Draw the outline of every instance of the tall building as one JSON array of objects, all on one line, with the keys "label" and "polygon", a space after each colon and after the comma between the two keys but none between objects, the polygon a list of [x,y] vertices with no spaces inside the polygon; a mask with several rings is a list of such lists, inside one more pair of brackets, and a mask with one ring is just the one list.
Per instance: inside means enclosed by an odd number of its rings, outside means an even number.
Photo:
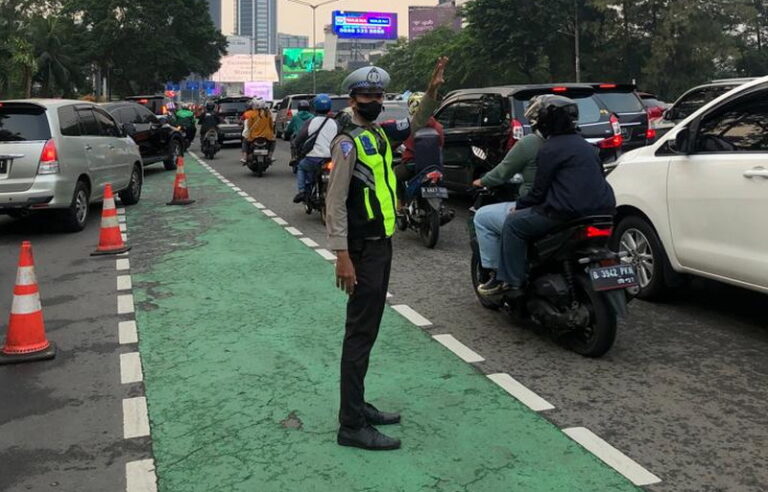
[{"label": "tall building", "polygon": [[215,26],[223,35],[228,36],[235,34],[235,0],[208,0],[209,13]]},{"label": "tall building", "polygon": [[214,24],[217,29],[221,31],[222,25],[222,14],[221,9],[222,5],[222,0],[208,0],[209,13]]},{"label": "tall building", "polygon": [[309,36],[287,34],[283,33],[278,33],[278,47],[281,53],[283,48],[307,48],[309,45]]},{"label": "tall building", "polygon": [[277,0],[237,0],[236,6],[237,32],[239,36],[251,37],[254,41],[254,53],[259,54],[277,54]]}]

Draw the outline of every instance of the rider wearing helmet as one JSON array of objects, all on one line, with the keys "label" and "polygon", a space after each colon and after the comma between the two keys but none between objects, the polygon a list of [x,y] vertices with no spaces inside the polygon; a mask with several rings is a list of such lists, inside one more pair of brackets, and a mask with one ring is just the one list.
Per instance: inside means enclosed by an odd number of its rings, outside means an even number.
[{"label": "rider wearing helmet", "polygon": [[328,115],[332,106],[330,95],[325,94],[318,94],[312,102],[317,115],[302,126],[295,138],[293,143],[301,160],[298,165],[297,174],[297,184],[298,192],[293,200],[294,204],[303,201],[311,188],[312,179],[316,176],[323,162],[331,158],[331,144],[338,133],[338,126],[336,121]]},{"label": "rider wearing helmet", "polygon": [[202,143],[203,138],[209,130],[214,130],[218,131],[218,126],[221,122],[220,118],[215,113],[215,109],[216,105],[212,100],[205,103],[205,108],[199,118],[198,122],[201,128],[200,133],[200,138]]},{"label": "rider wearing helmet", "polygon": [[314,115],[312,114],[309,100],[298,100],[298,112],[292,118],[284,133],[285,139],[291,140],[296,135],[306,122],[312,119]]},{"label": "rider wearing helmet", "polygon": [[537,168],[533,187],[530,192],[518,199],[515,213],[508,215],[503,226],[501,253],[496,277],[477,288],[480,295],[491,296],[506,293],[512,297],[521,295],[527,275],[527,252],[528,242],[569,221],[588,215],[613,215],[615,211],[615,197],[612,189],[605,179],[597,150],[578,133],[577,124],[579,113],[577,103],[566,97],[555,95],[547,95],[534,99],[525,115],[534,129],[546,139],[537,156]]},{"label": "rider wearing helmet", "polygon": [[275,141],[274,126],[271,113],[267,107],[266,102],[261,98],[256,98],[252,100],[252,111],[246,112],[247,118],[244,124],[244,146],[243,144],[244,154],[241,162],[245,163],[245,155],[248,151],[252,142],[257,138],[265,138],[268,142],[268,158],[271,158],[275,145]]},{"label": "rider wearing helmet", "polygon": [[185,103],[175,112],[175,118],[176,124],[180,126],[185,130],[187,139],[191,142],[194,140],[196,132],[195,119],[194,112],[191,111],[189,104]]},{"label": "rider wearing helmet", "polygon": [[[395,229],[396,190],[397,185],[392,166],[392,145],[389,134],[375,122],[383,110],[384,92],[390,81],[389,74],[379,67],[367,66],[354,71],[343,81],[342,90],[349,95],[349,104],[353,111],[351,120],[334,140],[331,147],[333,163],[326,199],[326,225],[330,246],[337,254],[336,285],[349,295],[341,362],[341,406],[339,414],[340,427],[337,437],[337,444],[375,450],[399,449],[400,441],[380,433],[374,426],[400,422],[399,414],[382,412],[365,401],[364,381],[369,362],[370,353],[377,336],[386,300],[392,256],[391,237]],[[441,58],[436,65],[427,91],[433,101],[443,80],[443,71],[447,58]],[[424,124],[426,118],[419,114],[411,125],[407,121],[394,124],[393,130],[403,132]]]}]

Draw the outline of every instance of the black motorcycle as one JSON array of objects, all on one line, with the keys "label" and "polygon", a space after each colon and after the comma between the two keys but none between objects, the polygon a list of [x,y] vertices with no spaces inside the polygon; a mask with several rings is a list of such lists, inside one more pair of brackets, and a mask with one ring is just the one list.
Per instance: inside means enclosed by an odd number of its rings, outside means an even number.
[{"label": "black motorcycle", "polygon": [[308,215],[315,211],[319,211],[322,223],[325,224],[326,220],[326,214],[325,201],[330,175],[333,168],[333,162],[329,159],[322,164],[314,179],[310,190],[306,192],[304,203],[305,211]]},{"label": "black motorcycle", "polygon": [[210,128],[203,137],[201,143],[201,149],[204,155],[209,159],[213,159],[221,147],[219,140],[219,134],[217,130],[213,128]]},{"label": "black motorcycle", "polygon": [[448,199],[448,191],[443,185],[443,174],[436,165],[425,169],[406,183],[405,202],[402,214],[397,217],[398,228],[403,232],[409,228],[419,233],[422,242],[428,248],[434,248],[438,241],[440,227],[453,219],[455,212],[446,207],[444,201]]},{"label": "black motorcycle", "polygon": [[250,144],[245,164],[257,177],[263,176],[267,169],[272,163],[270,155],[270,143],[266,138],[258,137]]},{"label": "black motorcycle", "polygon": [[[613,221],[612,216],[592,216],[570,221],[529,244],[529,277],[523,295],[514,299],[507,297],[489,298],[477,294],[482,306],[491,309],[504,309],[517,318],[528,318],[549,330],[552,337],[575,352],[588,357],[600,357],[610,349],[616,337],[617,318],[627,315],[627,294],[638,285],[633,267],[620,261],[621,254],[609,250],[608,242],[612,233]],[[492,272],[482,267],[474,222],[470,217],[471,272],[472,282],[476,292],[479,285],[490,280]],[[484,189],[478,192],[474,206],[470,209],[471,215],[482,206],[500,201],[491,190]]]}]

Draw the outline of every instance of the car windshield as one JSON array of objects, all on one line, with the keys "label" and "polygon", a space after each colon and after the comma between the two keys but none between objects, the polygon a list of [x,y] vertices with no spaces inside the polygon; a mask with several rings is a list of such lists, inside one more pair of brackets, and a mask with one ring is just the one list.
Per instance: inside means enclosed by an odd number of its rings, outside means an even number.
[{"label": "car windshield", "polygon": [[693,91],[683,96],[680,100],[675,103],[673,114],[675,120],[681,120],[687,117],[700,108],[711,101],[737,86],[738,85],[724,85],[722,86],[715,86],[703,88]]},{"label": "car windshield", "polygon": [[385,102],[383,111],[379,116],[376,121],[378,123],[389,120],[398,120],[406,118],[409,116],[407,104],[399,103],[394,104]]},{"label": "car windshield", "polygon": [[[584,97],[571,97],[577,104],[579,111],[579,117],[578,124],[586,124],[599,122],[601,118],[601,112],[600,107],[596,101],[594,100],[592,96],[588,96]],[[530,103],[530,99],[523,101],[523,113],[526,111]]]},{"label": "car windshield", "polygon": [[51,134],[45,109],[37,106],[20,106],[2,105],[0,108],[0,141],[4,142],[13,141],[36,141],[47,140],[51,138]]},{"label": "car windshield", "polygon": [[246,111],[247,107],[247,102],[222,102],[219,106],[219,112],[226,113],[241,113]]},{"label": "car windshield", "polygon": [[608,110],[615,113],[622,113],[641,112],[645,110],[639,98],[632,92],[601,92],[597,95],[605,104]]}]

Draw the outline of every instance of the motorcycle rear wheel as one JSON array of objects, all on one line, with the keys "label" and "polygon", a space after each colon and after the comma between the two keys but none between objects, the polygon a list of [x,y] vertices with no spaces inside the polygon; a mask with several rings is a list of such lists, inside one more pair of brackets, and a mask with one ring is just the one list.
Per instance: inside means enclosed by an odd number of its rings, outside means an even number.
[{"label": "motorcycle rear wheel", "polygon": [[473,251],[471,259],[471,276],[474,293],[483,307],[493,310],[498,310],[500,306],[487,298],[480,295],[477,291],[478,286],[486,282],[490,279],[490,275],[488,271],[482,267],[478,253]]},{"label": "motorcycle rear wheel", "polygon": [[440,215],[438,211],[430,208],[428,208],[428,213],[421,225],[419,231],[422,242],[427,248],[431,249],[435,247],[439,239],[440,221]]},{"label": "motorcycle rear wheel", "polygon": [[617,316],[611,309],[600,292],[595,292],[591,287],[589,280],[584,275],[579,275],[574,279],[578,303],[579,302],[586,306],[590,314],[590,321],[588,326],[565,335],[563,340],[570,350],[587,357],[595,358],[600,357],[609,351],[614,343],[617,332]]}]

